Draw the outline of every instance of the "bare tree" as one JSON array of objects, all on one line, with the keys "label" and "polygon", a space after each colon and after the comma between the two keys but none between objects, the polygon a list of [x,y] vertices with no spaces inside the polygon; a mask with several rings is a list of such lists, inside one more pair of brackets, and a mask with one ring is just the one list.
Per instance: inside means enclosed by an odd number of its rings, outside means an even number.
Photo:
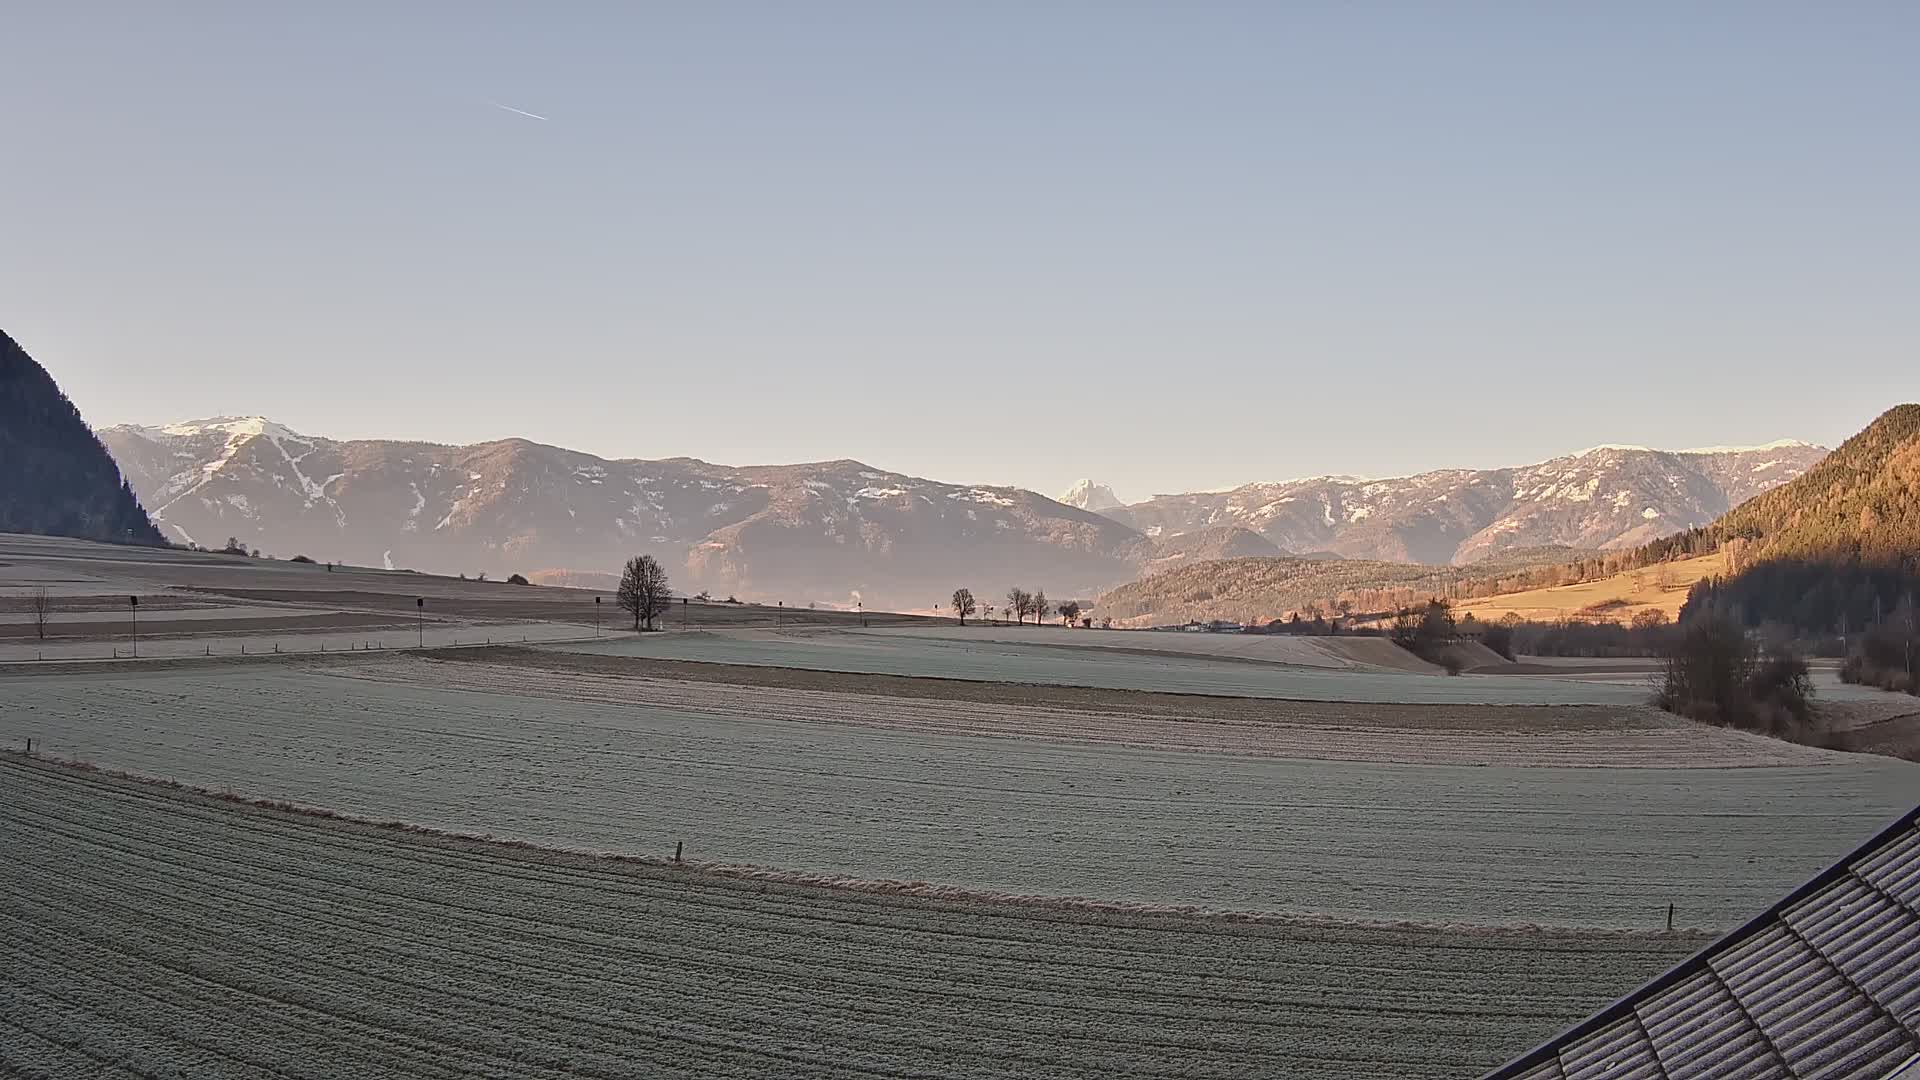
[{"label": "bare tree", "polygon": [[1030,609],[1032,597],[1021,588],[1016,586],[1010,589],[1007,595],[1008,605],[1007,610],[1016,615],[1017,625],[1024,623],[1024,617]]},{"label": "bare tree", "polygon": [[1642,631],[1648,631],[1657,630],[1667,625],[1670,619],[1664,610],[1657,608],[1647,608],[1635,613],[1628,622],[1632,629]]},{"label": "bare tree", "polygon": [[951,603],[960,623],[964,628],[967,616],[974,614],[977,609],[975,598],[969,589],[962,587],[953,591]]},{"label": "bare tree", "polygon": [[994,620],[995,613],[998,609],[993,605],[989,604],[982,608],[982,618],[990,622]]},{"label": "bare tree", "polygon": [[1077,601],[1069,601],[1059,606],[1058,613],[1066,625],[1071,627],[1080,614],[1081,608]]},{"label": "bare tree", "polygon": [[1029,598],[1030,610],[1034,616],[1037,626],[1049,611],[1048,602],[1044,590],[1036,590]]},{"label": "bare tree", "polygon": [[630,559],[625,565],[616,598],[619,607],[633,615],[635,620],[635,630],[653,629],[653,620],[663,613],[670,604],[671,594],[667,576],[661,564],[652,555],[641,555]]},{"label": "bare tree", "polygon": [[44,641],[52,605],[48,589],[43,586],[34,589],[30,599],[32,617],[38,638]]}]

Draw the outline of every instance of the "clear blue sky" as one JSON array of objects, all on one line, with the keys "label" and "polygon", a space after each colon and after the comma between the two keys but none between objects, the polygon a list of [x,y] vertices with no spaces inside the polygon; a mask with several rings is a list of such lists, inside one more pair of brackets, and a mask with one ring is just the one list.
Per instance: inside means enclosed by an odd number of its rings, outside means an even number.
[{"label": "clear blue sky", "polygon": [[43,360],[95,424],[258,412],[316,434],[468,441],[519,435],[612,456],[692,455],[733,464],[852,456],[912,474],[1058,490],[1080,474],[1112,481],[1124,496],[1329,472],[1385,475],[1438,466],[1514,464],[1601,442],[1671,445],[1841,439],[1920,384],[1920,4],[1000,3],[70,3],[10,9],[0,79],[0,324]]}]

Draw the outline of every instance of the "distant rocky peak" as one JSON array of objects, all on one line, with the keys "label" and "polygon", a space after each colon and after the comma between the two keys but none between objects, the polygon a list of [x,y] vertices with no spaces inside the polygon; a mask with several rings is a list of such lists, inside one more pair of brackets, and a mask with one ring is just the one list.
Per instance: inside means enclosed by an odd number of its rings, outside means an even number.
[{"label": "distant rocky peak", "polygon": [[1084,478],[1077,481],[1057,500],[1063,504],[1093,512],[1118,508],[1124,505],[1109,485]]}]

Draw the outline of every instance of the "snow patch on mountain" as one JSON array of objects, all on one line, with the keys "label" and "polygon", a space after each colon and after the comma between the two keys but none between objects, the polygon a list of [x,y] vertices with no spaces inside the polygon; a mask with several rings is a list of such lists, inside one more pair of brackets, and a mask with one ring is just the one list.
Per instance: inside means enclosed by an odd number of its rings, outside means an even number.
[{"label": "snow patch on mountain", "polygon": [[1819,448],[1815,444],[1802,440],[1789,438],[1756,445],[1728,445],[1695,447],[1679,449],[1663,449],[1631,444],[1601,444],[1581,450],[1566,456],[1578,458],[1605,451],[1617,451],[1647,453],[1663,453],[1683,455],[1710,455],[1735,454],[1788,449],[1802,450]]},{"label": "snow patch on mountain", "polygon": [[1787,449],[1819,449],[1815,444],[1797,439],[1783,439],[1763,444],[1748,446],[1719,446],[1690,448],[1674,452],[1683,454],[1734,454]]}]

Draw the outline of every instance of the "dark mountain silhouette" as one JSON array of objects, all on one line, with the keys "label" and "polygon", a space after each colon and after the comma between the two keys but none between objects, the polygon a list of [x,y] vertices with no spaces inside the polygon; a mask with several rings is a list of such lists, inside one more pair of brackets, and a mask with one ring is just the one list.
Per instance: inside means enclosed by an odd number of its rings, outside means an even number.
[{"label": "dark mountain silhouette", "polygon": [[49,374],[8,335],[0,331],[0,532],[30,533],[126,543],[157,544],[164,542],[114,461]]}]

